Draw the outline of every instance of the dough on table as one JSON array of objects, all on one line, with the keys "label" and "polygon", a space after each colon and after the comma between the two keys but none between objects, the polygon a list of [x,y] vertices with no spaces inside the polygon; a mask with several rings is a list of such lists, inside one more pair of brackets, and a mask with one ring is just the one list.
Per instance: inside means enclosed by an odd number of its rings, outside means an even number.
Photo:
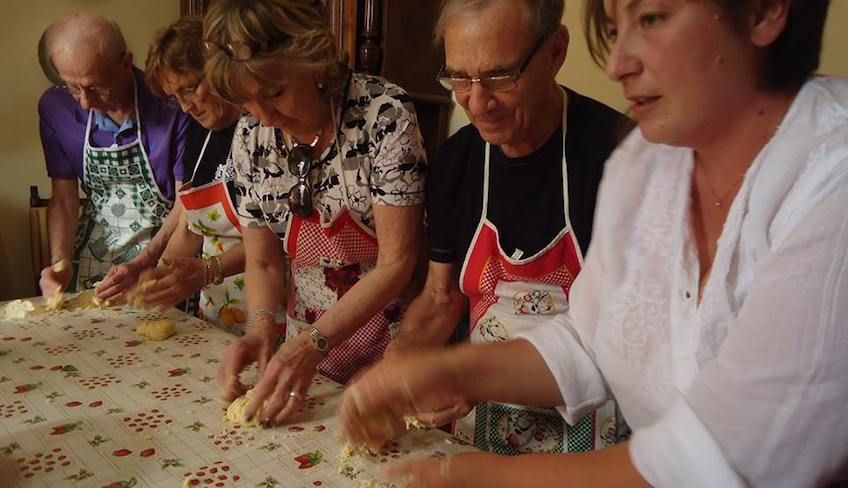
[{"label": "dough on table", "polygon": [[11,301],[0,307],[0,320],[6,320],[21,319],[25,318],[35,311],[37,309],[30,300],[25,300],[17,299]]},{"label": "dough on table", "polygon": [[175,327],[169,319],[161,319],[157,320],[144,321],[138,324],[136,329],[136,333],[141,336],[154,341],[162,341],[168,338],[176,332]]},{"label": "dough on table", "polygon": [[247,422],[245,419],[245,410],[252,397],[252,389],[237,398],[228,406],[225,417],[230,423],[254,427],[261,427],[262,410],[267,402],[267,399],[259,408],[251,421]]},{"label": "dough on table", "polygon": [[109,300],[101,300],[96,295],[96,284],[94,288],[80,292],[74,297],[64,302],[62,309],[67,310],[102,309],[109,307],[111,304]]}]

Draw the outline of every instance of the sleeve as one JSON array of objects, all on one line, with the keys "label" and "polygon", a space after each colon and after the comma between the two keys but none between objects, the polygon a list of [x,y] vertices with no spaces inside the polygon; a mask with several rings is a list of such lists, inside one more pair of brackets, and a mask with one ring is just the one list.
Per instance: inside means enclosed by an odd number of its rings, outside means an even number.
[{"label": "sleeve", "polygon": [[840,188],[823,199],[783,241],[776,244],[755,266],[752,286],[715,359],[703,368],[693,384],[656,424],[636,431],[629,447],[636,468],[654,486],[731,486],[744,484],[754,486],[818,486],[848,474],[848,371],[848,216],[844,202],[848,201],[848,184],[843,183]]},{"label": "sleeve", "polygon": [[186,145],[188,134],[188,128],[193,119],[182,111],[178,111],[176,123],[176,147],[175,159],[173,167],[173,176],[175,181],[185,182],[185,161]]},{"label": "sleeve", "polygon": [[234,176],[232,183],[234,190],[231,194],[235,197],[233,203],[241,225],[251,228],[260,228],[266,225],[263,213],[258,200],[253,198],[256,194],[256,187],[259,180],[254,171],[253,156],[256,145],[256,129],[259,123],[251,123],[251,118],[246,116],[238,122],[232,142],[231,148]]},{"label": "sleeve", "polygon": [[47,173],[50,178],[63,179],[74,179],[78,178],[70,157],[62,146],[55,128],[52,123],[51,111],[56,110],[57,107],[51,107],[47,92],[41,98],[38,105],[39,119],[39,130],[42,147],[46,165]]},{"label": "sleeve", "polygon": [[[414,107],[408,96],[397,87],[397,94],[392,94],[390,98],[375,99],[374,103],[381,103],[374,129],[377,133],[376,139],[380,141],[371,169],[370,180],[370,191],[374,205],[406,206],[423,204],[425,196],[425,183],[426,157]],[[390,100],[384,102],[377,100]]]}]

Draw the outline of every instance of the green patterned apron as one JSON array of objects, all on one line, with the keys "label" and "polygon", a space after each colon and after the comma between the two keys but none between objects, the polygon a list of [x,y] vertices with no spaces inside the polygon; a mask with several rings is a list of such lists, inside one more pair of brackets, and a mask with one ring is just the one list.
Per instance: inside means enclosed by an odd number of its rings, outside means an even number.
[{"label": "green patterned apron", "polygon": [[73,261],[74,275],[68,291],[76,291],[91,288],[104,277],[113,264],[125,263],[138,255],[162,224],[173,203],[162,194],[155,180],[149,160],[142,143],[142,132],[136,93],[135,112],[137,131],[137,139],[129,144],[104,148],[91,147],[90,139],[93,112],[89,110],[83,153],[83,188],[88,197],[76,236]]}]

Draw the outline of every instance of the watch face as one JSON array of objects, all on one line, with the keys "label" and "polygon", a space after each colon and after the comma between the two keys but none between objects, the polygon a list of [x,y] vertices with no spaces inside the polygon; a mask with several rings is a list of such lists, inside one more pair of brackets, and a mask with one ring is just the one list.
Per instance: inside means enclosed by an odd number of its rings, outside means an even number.
[{"label": "watch face", "polygon": [[328,341],[327,339],[323,337],[319,337],[318,339],[317,337],[315,343],[318,350],[322,352],[326,352],[328,349]]}]

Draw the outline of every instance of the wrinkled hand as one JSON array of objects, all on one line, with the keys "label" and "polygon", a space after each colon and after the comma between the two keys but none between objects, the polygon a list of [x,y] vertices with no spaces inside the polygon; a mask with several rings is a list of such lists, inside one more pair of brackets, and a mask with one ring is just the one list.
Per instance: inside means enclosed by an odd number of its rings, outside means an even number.
[{"label": "wrinkled hand", "polygon": [[141,297],[145,305],[151,307],[171,307],[187,299],[204,286],[204,264],[202,259],[191,257],[183,257],[167,260],[163,259],[162,264],[152,269],[144,271],[139,277],[139,283],[151,281],[153,282],[141,292]]},{"label": "wrinkled hand", "polygon": [[323,356],[314,346],[310,337],[302,332],[283,344],[265,368],[261,378],[253,390],[253,398],[245,409],[245,416],[250,422],[261,404],[263,418],[259,419],[264,425],[279,425],[304,405],[309,387]]},{"label": "wrinkled hand", "polygon": [[138,282],[140,273],[146,269],[142,266],[132,262],[128,262],[121,264],[112,266],[107,274],[97,287],[96,296],[102,300],[108,300],[114,303],[119,303],[124,301],[126,292],[135,287]]},{"label": "wrinkled hand", "polygon": [[457,488],[464,485],[458,480],[451,478],[451,467],[454,456],[449,456],[436,459],[429,457],[397,462],[389,464],[383,471],[383,478],[392,485],[407,488]]},{"label": "wrinkled hand", "polygon": [[243,394],[246,388],[240,381],[239,376],[246,367],[254,362],[258,362],[260,376],[265,368],[274,351],[276,333],[272,327],[262,330],[257,328],[250,331],[244,336],[231,343],[227,348],[217,374],[217,379],[223,399],[231,402]]},{"label": "wrinkled hand", "polygon": [[459,417],[467,413],[472,402],[459,391],[458,371],[451,360],[450,351],[439,350],[435,351],[422,351],[384,360],[365,373],[345,391],[339,411],[343,435],[352,445],[366,445],[372,448],[379,448],[401,431],[394,427],[404,416],[411,415],[428,425],[435,426]]},{"label": "wrinkled hand", "polygon": [[42,296],[47,297],[53,296],[56,293],[67,289],[73,275],[73,268],[67,260],[63,260],[43,269],[40,276],[39,285],[42,292]]}]

